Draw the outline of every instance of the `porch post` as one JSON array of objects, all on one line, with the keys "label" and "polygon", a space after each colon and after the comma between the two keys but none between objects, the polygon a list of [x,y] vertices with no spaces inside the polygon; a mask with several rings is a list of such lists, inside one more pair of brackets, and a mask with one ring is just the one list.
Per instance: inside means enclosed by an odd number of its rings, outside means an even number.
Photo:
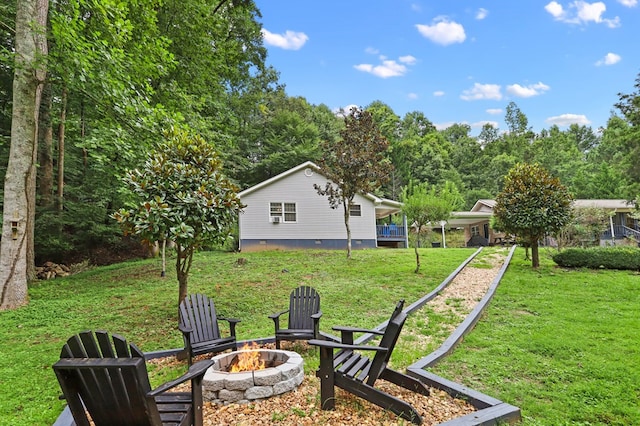
[{"label": "porch post", "polygon": [[611,237],[612,239],[611,244],[614,245],[615,245],[615,236],[614,231],[613,216],[609,215],[610,219]]},{"label": "porch post", "polygon": [[403,214],[403,223],[405,239],[405,247],[403,248],[409,248],[408,234],[409,232],[408,227],[406,214]]}]

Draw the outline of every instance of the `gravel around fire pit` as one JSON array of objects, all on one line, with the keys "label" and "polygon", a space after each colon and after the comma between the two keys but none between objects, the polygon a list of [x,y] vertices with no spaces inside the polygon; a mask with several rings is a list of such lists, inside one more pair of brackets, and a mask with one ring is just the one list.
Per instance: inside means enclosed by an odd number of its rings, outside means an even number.
[{"label": "gravel around fire pit", "polygon": [[[399,418],[392,413],[336,387],[336,409],[332,411],[321,410],[319,401],[320,381],[314,374],[306,374],[301,385],[295,390],[269,399],[242,404],[230,404],[222,406],[208,402],[204,403],[204,424],[208,426],[225,426],[276,425],[289,426],[320,425],[342,426],[353,425],[406,425],[410,423]],[[465,268],[438,297],[428,303],[436,310],[456,311],[461,321],[482,297],[497,274],[506,256],[497,253],[491,260],[492,268]],[[432,389],[429,397],[414,393],[382,380],[378,380],[374,386],[405,401],[414,407],[421,416],[425,426],[436,425],[477,411],[473,406],[460,399],[453,398],[443,391]],[[173,357],[149,361],[162,365],[177,363]],[[462,302],[453,310],[448,301],[454,298]]]}]

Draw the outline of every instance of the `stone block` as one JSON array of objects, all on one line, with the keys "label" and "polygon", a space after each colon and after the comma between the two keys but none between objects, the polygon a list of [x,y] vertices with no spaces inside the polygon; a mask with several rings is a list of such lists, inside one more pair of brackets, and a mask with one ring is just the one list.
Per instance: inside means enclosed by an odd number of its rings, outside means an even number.
[{"label": "stone block", "polygon": [[233,390],[223,389],[219,392],[219,398],[224,401],[229,403],[233,402],[237,402],[243,399],[244,399],[244,391],[237,390]]},{"label": "stone block", "polygon": [[256,371],[254,373],[254,384],[257,386],[272,386],[277,383],[282,379],[282,375],[281,371],[276,368],[267,368],[267,369]]},{"label": "stone block", "polygon": [[253,376],[253,372],[243,372],[231,374],[226,377],[224,381],[224,387],[229,390],[241,390],[243,391],[253,386],[254,386]]},{"label": "stone block", "polygon": [[244,394],[244,397],[249,400],[268,398],[274,394],[273,387],[271,386],[254,386],[254,387],[247,389]]},{"label": "stone block", "polygon": [[214,392],[218,391],[224,388],[224,381],[226,377],[228,377],[229,373],[217,371],[210,367],[206,372],[203,379],[203,389]]},{"label": "stone block", "polygon": [[302,358],[296,359],[290,357],[288,362],[285,363],[276,367],[275,368],[281,371],[282,375],[285,379],[288,379],[296,376],[303,368]]},{"label": "stone block", "polygon": [[273,386],[273,391],[274,395],[278,395],[292,390],[296,388],[296,379],[295,377],[278,383]]}]

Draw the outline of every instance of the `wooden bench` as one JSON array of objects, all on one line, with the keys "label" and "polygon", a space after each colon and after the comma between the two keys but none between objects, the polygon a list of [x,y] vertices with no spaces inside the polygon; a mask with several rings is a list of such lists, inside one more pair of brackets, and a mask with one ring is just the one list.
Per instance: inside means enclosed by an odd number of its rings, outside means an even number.
[{"label": "wooden bench", "polygon": [[[320,366],[315,375],[321,379],[321,408],[327,410],[335,409],[335,394],[334,387],[337,386],[374,404],[391,411],[399,416],[416,424],[420,424],[422,419],[415,409],[409,404],[381,390],[374,387],[377,380],[382,379],[423,395],[428,396],[429,392],[426,386],[416,379],[407,375],[391,369],[387,366],[391,355],[407,316],[403,309],[404,301],[400,300],[396,306],[386,327],[384,332],[350,327],[334,327],[333,329],[341,332],[341,342],[313,339],[308,343],[320,347]],[[354,345],[353,335],[358,332],[370,333],[382,336],[378,346],[364,345]],[[362,355],[361,351],[374,353],[372,358]]]},{"label": "wooden bench", "polygon": [[[234,351],[237,349],[236,334],[236,324],[241,321],[239,319],[218,317],[213,299],[201,294],[190,294],[180,303],[179,310],[179,329],[183,334],[183,338],[185,346],[185,354],[178,357],[186,356],[188,360],[188,364],[191,365],[193,356],[209,353],[217,353],[230,349]],[[230,332],[229,337],[222,337],[218,321],[221,320],[228,321]]]},{"label": "wooden bench", "polygon": [[[203,361],[192,366],[187,373],[175,380],[166,383],[151,391],[151,389],[143,353],[134,344],[128,344],[124,338],[115,334],[110,337],[106,331],[85,331],[68,339],[62,350],[60,360],[52,365],[76,426],[90,426],[90,419],[95,426],[129,425],[134,426],[190,425],[199,426],[203,424],[202,403],[202,379],[207,369],[212,365],[213,361]],[[191,381],[191,390],[187,392],[166,392],[185,381]]]},{"label": "wooden bench", "polygon": [[[277,349],[280,349],[280,341],[289,341],[317,339],[319,332],[319,321],[322,315],[320,308],[320,296],[314,288],[307,286],[301,286],[290,292],[289,309],[268,316],[274,321],[275,331],[275,344]],[[280,323],[280,317],[288,312],[288,328],[281,328]]]}]

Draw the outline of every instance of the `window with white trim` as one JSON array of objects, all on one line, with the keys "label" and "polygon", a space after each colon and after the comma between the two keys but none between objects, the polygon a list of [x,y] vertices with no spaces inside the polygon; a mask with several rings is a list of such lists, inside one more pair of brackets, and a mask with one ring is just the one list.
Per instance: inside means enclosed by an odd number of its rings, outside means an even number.
[{"label": "window with white trim", "polygon": [[276,202],[270,202],[270,218],[272,222],[274,217],[278,217],[281,222],[297,222],[297,214],[296,203]]},{"label": "window with white trim", "polygon": [[350,207],[350,216],[354,217],[360,217],[362,216],[361,205],[357,204],[351,204]]},{"label": "window with white trim", "polygon": [[475,236],[479,235],[479,226],[475,225],[470,227],[471,235],[471,236]]}]

